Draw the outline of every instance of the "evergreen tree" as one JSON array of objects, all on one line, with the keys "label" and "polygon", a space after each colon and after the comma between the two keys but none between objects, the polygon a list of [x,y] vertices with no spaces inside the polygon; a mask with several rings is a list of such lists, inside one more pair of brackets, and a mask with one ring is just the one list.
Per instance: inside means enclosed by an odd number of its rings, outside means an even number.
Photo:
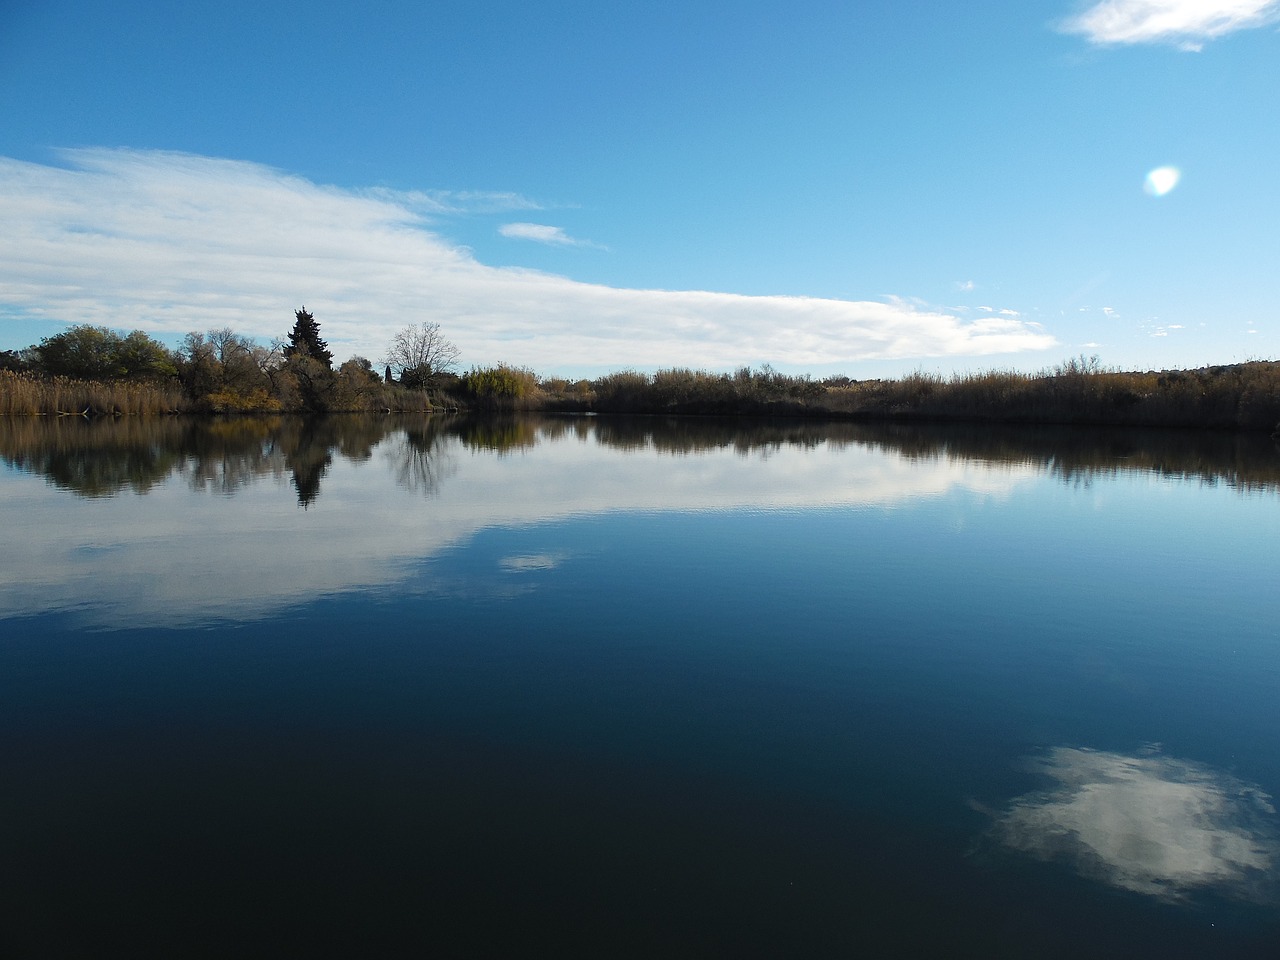
[{"label": "evergreen tree", "polygon": [[289,345],[284,348],[285,358],[309,357],[320,363],[327,370],[332,370],[332,353],[328,350],[326,341],[320,338],[319,325],[314,316],[303,308],[294,312],[296,320],[293,330],[288,334]]}]

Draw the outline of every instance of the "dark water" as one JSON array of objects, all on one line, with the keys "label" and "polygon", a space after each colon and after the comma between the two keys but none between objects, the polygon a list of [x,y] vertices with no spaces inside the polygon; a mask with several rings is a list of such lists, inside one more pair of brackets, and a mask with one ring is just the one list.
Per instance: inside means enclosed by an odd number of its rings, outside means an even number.
[{"label": "dark water", "polygon": [[1270,441],[1217,436],[591,419],[506,421],[0,422],[0,956],[666,956],[1276,957],[1280,949],[1280,453]]}]

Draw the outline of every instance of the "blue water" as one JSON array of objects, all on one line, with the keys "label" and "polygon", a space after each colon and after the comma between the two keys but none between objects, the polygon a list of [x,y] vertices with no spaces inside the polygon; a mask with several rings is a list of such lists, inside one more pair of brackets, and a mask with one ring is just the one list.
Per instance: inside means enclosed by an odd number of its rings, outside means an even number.
[{"label": "blue water", "polygon": [[0,902],[5,956],[419,954],[470,956],[1280,956],[1280,713],[1280,455],[1271,444],[1162,436],[910,430],[588,419],[493,424],[333,423],[305,434],[288,422],[195,428],[61,424],[0,434],[0,523]]}]

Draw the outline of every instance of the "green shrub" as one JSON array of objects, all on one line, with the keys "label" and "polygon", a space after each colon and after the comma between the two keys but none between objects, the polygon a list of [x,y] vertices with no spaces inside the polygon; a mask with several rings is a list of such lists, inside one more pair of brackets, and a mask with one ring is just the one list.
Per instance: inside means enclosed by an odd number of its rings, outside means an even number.
[{"label": "green shrub", "polygon": [[532,407],[541,397],[536,375],[527,369],[500,364],[493,368],[474,368],[461,378],[461,390],[476,408],[488,410],[505,410],[526,409]]}]

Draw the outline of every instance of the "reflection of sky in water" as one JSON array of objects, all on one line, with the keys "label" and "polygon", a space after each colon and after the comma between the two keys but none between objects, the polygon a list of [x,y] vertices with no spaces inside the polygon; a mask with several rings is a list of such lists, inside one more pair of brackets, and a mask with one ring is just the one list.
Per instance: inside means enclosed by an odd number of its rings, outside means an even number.
[{"label": "reflection of sky in water", "polygon": [[1272,872],[1280,855],[1270,798],[1257,788],[1203,765],[1158,755],[1136,756],[1059,746],[1043,762],[1043,770],[1058,785],[1048,790],[1019,797],[996,822],[996,837],[1010,847],[1039,858],[1066,861],[1087,876],[1130,891],[1165,899],[1180,899],[1197,891],[1212,891],[1249,900],[1271,900]]},{"label": "reflection of sky in water", "polygon": [[505,557],[500,560],[500,566],[505,570],[512,573],[522,573],[552,570],[561,565],[565,558],[561,553],[549,554],[523,555]]},{"label": "reflection of sky in water", "polygon": [[[821,506],[888,506],[962,492],[1002,498],[1041,474],[1033,467],[948,459],[917,460],[860,445],[789,446],[746,456],[728,447],[674,457],[650,449],[629,451],[567,439],[546,439],[516,456],[464,450],[455,438],[445,439],[427,456],[406,452],[398,434],[381,443],[382,455],[358,462],[335,458],[323,478],[323,494],[303,512],[283,476],[261,476],[226,498],[201,495],[173,476],[141,495],[129,493],[95,501],[69,495],[28,474],[10,475],[3,486],[7,548],[0,557],[0,617],[72,609],[100,624],[190,623],[223,617],[252,620],[329,593],[385,586],[405,581],[411,567],[487,529],[630,511],[785,509]],[[546,571],[564,561],[563,556],[519,556],[501,564],[507,573]]]}]

